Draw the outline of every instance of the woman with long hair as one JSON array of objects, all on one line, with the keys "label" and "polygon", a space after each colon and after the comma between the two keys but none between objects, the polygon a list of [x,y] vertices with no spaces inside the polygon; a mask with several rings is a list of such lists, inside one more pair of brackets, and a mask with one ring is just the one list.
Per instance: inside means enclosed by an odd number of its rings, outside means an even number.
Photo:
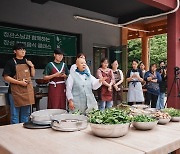
[{"label": "woman with long hair", "polygon": [[109,67],[108,69],[109,62],[107,58],[103,58],[101,61],[101,65],[99,69],[97,71],[97,78],[101,79],[102,78],[106,78],[106,80],[101,83],[103,84],[102,87],[100,89],[99,96],[100,104],[99,108],[100,110],[104,110],[106,108],[111,108],[113,105],[113,92],[114,76],[113,72]]},{"label": "woman with long hair", "polygon": [[144,63],[141,61],[139,64],[139,68],[142,72],[143,76],[143,79],[146,72]]}]

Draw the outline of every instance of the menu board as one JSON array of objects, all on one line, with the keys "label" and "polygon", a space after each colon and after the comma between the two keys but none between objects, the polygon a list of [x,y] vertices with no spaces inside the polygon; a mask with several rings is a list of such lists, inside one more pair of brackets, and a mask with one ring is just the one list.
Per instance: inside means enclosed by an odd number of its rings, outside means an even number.
[{"label": "menu board", "polygon": [[28,30],[16,28],[0,26],[0,53],[9,54],[13,54],[12,48],[15,43],[24,43],[26,47],[26,53],[27,55],[46,56],[52,56],[55,48],[62,48],[64,51],[66,56],[76,56],[77,50],[77,36],[60,34],[56,33],[52,33],[37,31]]}]

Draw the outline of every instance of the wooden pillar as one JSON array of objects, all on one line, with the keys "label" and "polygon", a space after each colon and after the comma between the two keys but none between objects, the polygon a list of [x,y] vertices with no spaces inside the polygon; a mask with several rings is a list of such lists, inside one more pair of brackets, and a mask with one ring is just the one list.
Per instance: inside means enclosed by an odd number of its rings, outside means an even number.
[{"label": "wooden pillar", "polygon": [[[122,46],[122,70],[125,78],[126,76],[126,74],[128,70],[128,29],[124,28],[121,28],[120,36],[121,38],[120,43]],[[123,93],[123,101],[126,101],[127,99],[127,93]],[[123,85],[125,87],[127,87],[127,83],[126,80],[124,80]]]},{"label": "wooden pillar", "polygon": [[[180,110],[180,97],[178,97],[180,93],[178,89],[178,83],[180,84],[179,79],[176,79],[175,81],[177,82],[174,82],[174,76],[175,78],[174,68],[176,67],[180,67],[180,29],[180,8],[177,12],[172,14],[168,15],[167,22],[168,27],[167,38],[168,51],[167,54],[167,61],[168,79],[168,94],[170,93],[167,104],[169,108],[170,107],[179,108]],[[176,76],[180,78],[180,74]],[[171,94],[170,92],[171,90]]]},{"label": "wooden pillar", "polygon": [[149,70],[149,52],[148,43],[149,39],[146,35],[145,33],[144,33],[141,39],[142,48],[142,52],[141,61],[144,63],[146,71]]},{"label": "wooden pillar", "polygon": [[127,71],[128,67],[128,52],[127,48],[128,42],[128,29],[126,28],[122,28],[121,31],[121,35],[120,33],[121,38],[121,42],[120,43],[122,46],[122,61],[123,59],[122,66],[122,70],[124,73],[124,75]]}]

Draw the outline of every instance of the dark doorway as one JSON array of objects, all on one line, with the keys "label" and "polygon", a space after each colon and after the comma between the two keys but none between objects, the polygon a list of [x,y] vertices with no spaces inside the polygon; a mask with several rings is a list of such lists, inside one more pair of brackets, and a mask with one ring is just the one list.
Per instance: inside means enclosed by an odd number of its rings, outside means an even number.
[{"label": "dark doorway", "polygon": [[108,55],[108,48],[104,47],[93,47],[93,61],[94,65],[93,70],[94,76],[96,76],[96,72],[100,65],[101,61],[101,59],[107,57]]}]

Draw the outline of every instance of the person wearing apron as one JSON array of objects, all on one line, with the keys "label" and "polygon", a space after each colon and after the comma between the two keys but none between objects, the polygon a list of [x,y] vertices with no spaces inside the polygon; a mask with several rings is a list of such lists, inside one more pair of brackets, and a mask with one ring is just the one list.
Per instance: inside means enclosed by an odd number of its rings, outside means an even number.
[{"label": "person wearing apron", "polygon": [[103,58],[101,61],[101,65],[99,69],[97,71],[97,78],[107,78],[105,79],[107,80],[103,81],[103,85],[101,87],[99,91],[99,95],[98,97],[100,101],[99,105],[99,109],[102,110],[104,110],[106,108],[111,108],[113,105],[113,85],[115,81],[114,80],[114,75],[112,70],[108,68],[109,63],[108,60],[109,59]]},{"label": "person wearing apron", "polygon": [[76,62],[77,67],[76,71],[70,73],[69,77],[68,77],[66,86],[67,88],[66,94],[69,104],[69,111],[72,112],[79,111],[84,114],[85,114],[92,110],[93,109],[97,109],[98,107],[97,102],[92,91],[92,89],[95,90],[99,88],[102,84],[102,79],[97,79],[90,74],[89,73],[86,68],[86,63],[85,59],[81,58],[78,58]]},{"label": "person wearing apron", "polygon": [[141,84],[143,81],[142,71],[138,69],[138,61],[134,60],[132,62],[132,69],[128,70],[127,76],[127,80],[129,84],[128,91],[127,99],[128,103],[128,105],[133,105],[133,103],[137,103],[138,104],[144,102],[143,90],[142,89],[142,84]]},{"label": "person wearing apron", "polygon": [[35,71],[34,66],[31,61],[28,60],[24,58],[25,56],[26,51],[25,49],[25,45],[21,43],[19,43],[14,45],[13,49],[15,54],[15,58],[9,60],[5,66],[4,70],[3,71],[3,76],[6,81],[10,83],[9,90],[8,90],[11,116],[10,123],[13,124],[19,123],[26,122],[29,120],[30,110],[30,106],[35,103],[34,98],[34,91],[31,79],[35,74]]},{"label": "person wearing apron", "polygon": [[64,55],[61,49],[55,49],[54,52],[54,57],[55,57],[54,61],[47,64],[43,73],[44,75],[44,80],[49,80],[48,95],[48,109],[66,109],[66,90],[65,81],[69,73],[69,71],[66,64],[63,61],[62,63],[63,55]]},{"label": "person wearing apron", "polygon": [[118,70],[119,65],[117,60],[114,60],[112,64],[111,64],[115,80],[115,82],[113,86],[113,106],[117,106],[119,104],[123,101],[123,88],[122,84],[124,79],[123,73],[119,68]]}]

